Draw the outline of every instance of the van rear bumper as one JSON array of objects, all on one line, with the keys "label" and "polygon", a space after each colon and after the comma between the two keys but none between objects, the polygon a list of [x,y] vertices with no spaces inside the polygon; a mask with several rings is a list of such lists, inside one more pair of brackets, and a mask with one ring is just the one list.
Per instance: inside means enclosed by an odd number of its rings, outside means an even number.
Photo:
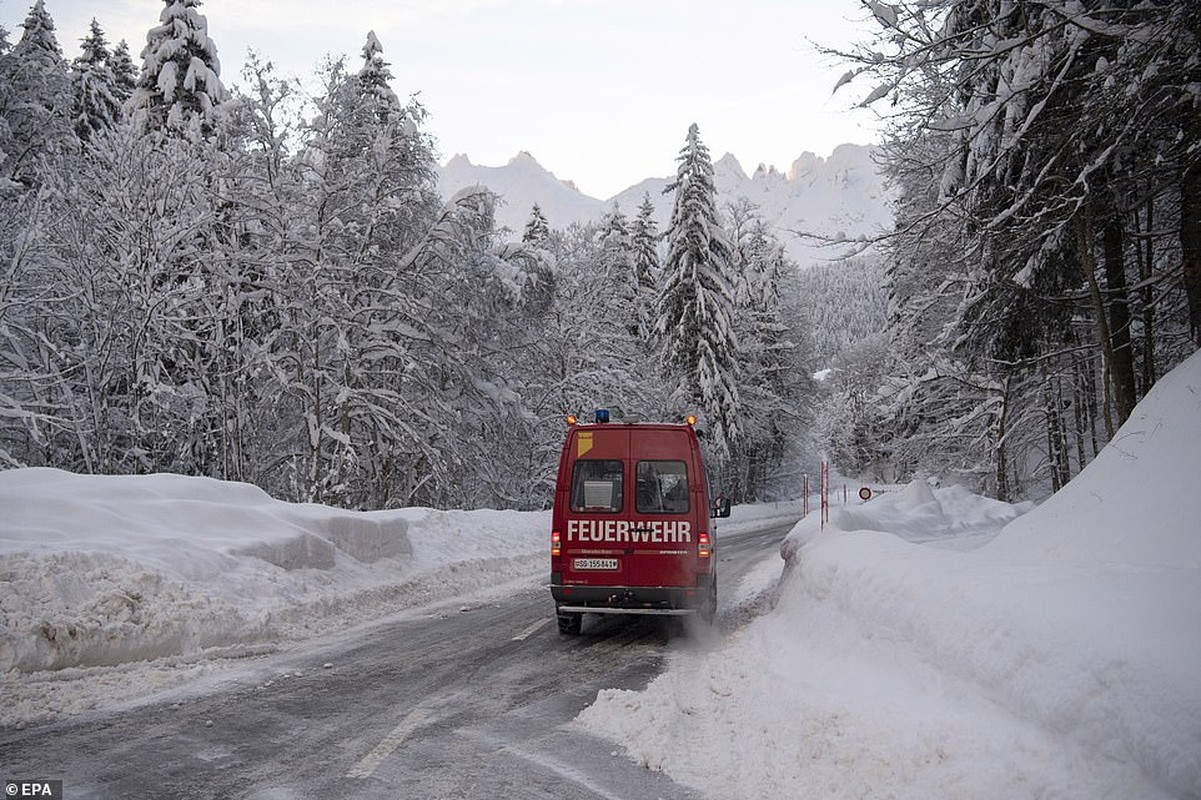
[{"label": "van rear bumper", "polygon": [[[694,587],[642,587],[608,586],[604,587],[572,585],[568,586],[552,583],[550,587],[557,611],[565,613],[678,614],[692,614],[705,600],[707,589],[705,585]],[[698,576],[704,580],[708,576]]]},{"label": "van rear bumper", "polygon": [[577,606],[564,604],[556,606],[556,612],[561,614],[578,613],[616,614],[668,616],[687,616],[697,614],[697,608],[643,608],[584,606]]}]

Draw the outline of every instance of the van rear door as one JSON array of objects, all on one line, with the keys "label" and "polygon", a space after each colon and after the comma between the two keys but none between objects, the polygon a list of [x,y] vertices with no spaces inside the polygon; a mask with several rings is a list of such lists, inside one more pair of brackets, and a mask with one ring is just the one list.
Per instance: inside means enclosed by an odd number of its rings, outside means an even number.
[{"label": "van rear door", "polygon": [[572,430],[567,459],[571,471],[569,480],[560,484],[560,491],[567,495],[556,500],[564,510],[564,530],[562,534],[563,564],[563,584],[568,585],[601,586],[624,586],[626,578],[625,546],[620,540],[623,528],[628,529],[626,486],[628,482],[630,433],[627,426],[593,426]]},{"label": "van rear door", "polygon": [[696,584],[696,511],[700,506],[693,490],[702,484],[694,474],[690,432],[679,428],[656,428],[642,431],[631,439],[630,464],[633,486],[630,518],[633,540],[627,550],[626,578],[631,586],[691,587]]}]

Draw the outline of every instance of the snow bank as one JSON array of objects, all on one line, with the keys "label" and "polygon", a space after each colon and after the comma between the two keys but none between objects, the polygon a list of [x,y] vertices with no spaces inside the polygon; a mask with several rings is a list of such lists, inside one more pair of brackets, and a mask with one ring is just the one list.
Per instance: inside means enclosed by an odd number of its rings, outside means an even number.
[{"label": "snow bank", "polygon": [[1031,508],[1030,504],[1015,505],[978,496],[959,485],[935,489],[927,480],[916,480],[898,489],[898,493],[878,496],[877,501],[833,509],[830,520],[836,528],[844,531],[867,530],[888,532],[912,542],[932,542],[956,549],[975,547],[996,535],[1000,528]]},{"label": "snow bank", "polygon": [[50,469],[0,471],[0,577],[5,589],[0,598],[0,671],[31,671],[120,663],[301,638],[533,572],[542,563],[549,521],[548,514],[487,511],[445,512],[421,509],[363,513],[276,501],[251,485],[172,475],[132,476],[81,476]]},{"label": "snow bank", "polygon": [[1201,450],[1201,356],[1195,356],[1161,381],[1098,459],[1058,494],[1030,513],[954,489],[933,490],[922,481],[897,494],[835,512],[824,532],[812,516],[798,524],[781,550],[788,557],[775,610],[737,633],[716,652],[685,655],[643,692],[604,691],[578,722],[623,742],[633,758],[717,796],[1104,798],[1201,798],[1201,568],[1197,503],[1191,491]]}]

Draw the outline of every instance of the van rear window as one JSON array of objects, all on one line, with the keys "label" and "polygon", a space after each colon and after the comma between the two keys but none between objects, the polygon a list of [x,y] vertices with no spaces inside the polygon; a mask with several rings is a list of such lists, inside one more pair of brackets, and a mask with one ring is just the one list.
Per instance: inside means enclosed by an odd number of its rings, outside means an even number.
[{"label": "van rear window", "polygon": [[648,514],[652,513],[681,514],[689,512],[689,490],[686,464],[682,461],[639,461],[636,468],[636,509],[638,513]]},{"label": "van rear window", "polygon": [[623,503],[623,463],[619,460],[579,460],[574,464],[571,494],[571,510],[577,512],[621,512]]}]

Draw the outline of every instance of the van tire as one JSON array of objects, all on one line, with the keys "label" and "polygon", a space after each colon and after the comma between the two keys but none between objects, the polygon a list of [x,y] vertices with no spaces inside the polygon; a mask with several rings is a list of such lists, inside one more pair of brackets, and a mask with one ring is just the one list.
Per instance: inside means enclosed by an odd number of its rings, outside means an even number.
[{"label": "van tire", "polygon": [[559,633],[565,635],[577,635],[581,632],[582,618],[582,613],[561,613],[556,615]]},{"label": "van tire", "polygon": [[717,603],[717,598],[716,583],[711,583],[708,593],[698,609],[699,618],[707,624],[712,624],[715,618]]}]

